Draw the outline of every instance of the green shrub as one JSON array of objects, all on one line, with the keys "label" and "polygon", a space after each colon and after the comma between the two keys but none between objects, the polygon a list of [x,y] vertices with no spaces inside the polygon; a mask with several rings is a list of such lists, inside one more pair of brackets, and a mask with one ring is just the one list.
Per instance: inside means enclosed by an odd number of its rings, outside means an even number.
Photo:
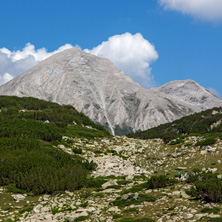
[{"label": "green shrub", "polygon": [[221,202],[222,200],[222,180],[217,178],[217,175],[209,172],[207,173],[202,173],[194,175],[188,178],[187,181],[189,183],[194,183],[194,185],[187,193],[197,198],[203,199],[208,202]]},{"label": "green shrub", "polygon": [[85,186],[89,188],[101,188],[103,183],[107,182],[107,180],[103,178],[97,178],[89,177],[91,178],[87,178],[85,181]]},{"label": "green shrub", "polygon": [[120,214],[114,214],[113,217],[113,219],[117,219],[122,217],[122,215]]},{"label": "green shrub", "polygon": [[[162,138],[164,143],[167,144],[172,140],[178,137],[174,134],[170,134],[168,135],[164,135]],[[156,138],[158,138],[157,136]]]},{"label": "green shrub", "polygon": [[168,178],[166,175],[161,175],[157,176],[150,176],[152,177],[148,179],[147,184],[147,188],[150,189],[160,188],[172,185],[178,182],[176,181],[178,180]]},{"label": "green shrub", "polygon": [[202,141],[197,142],[195,145],[196,146],[205,145],[203,146],[211,145],[216,143],[216,139],[214,138],[208,138]]},{"label": "green shrub", "polygon": [[184,142],[184,140],[180,138],[176,139],[176,140],[169,143],[169,145],[175,145],[180,144]]},{"label": "green shrub", "polygon": [[76,154],[82,154],[82,149],[80,148],[75,148],[77,147],[73,148],[72,147],[72,152]]},{"label": "green shrub", "polygon": [[212,174],[214,173],[208,172],[207,173],[200,171],[202,172],[198,172],[197,168],[195,171],[198,173],[193,174],[187,178],[186,182],[189,183],[194,183],[200,181],[208,181],[210,179],[217,178],[217,174]]},{"label": "green shrub", "polygon": [[207,181],[199,181],[195,183],[196,188],[197,192],[197,197],[201,198],[209,202],[221,202],[222,200],[222,181],[219,179],[215,178]]},{"label": "green shrub", "polygon": [[9,184],[7,187],[7,189],[9,192],[16,193],[24,193],[22,194],[26,193],[26,191],[21,189],[17,188],[15,183],[11,183],[13,184]]}]

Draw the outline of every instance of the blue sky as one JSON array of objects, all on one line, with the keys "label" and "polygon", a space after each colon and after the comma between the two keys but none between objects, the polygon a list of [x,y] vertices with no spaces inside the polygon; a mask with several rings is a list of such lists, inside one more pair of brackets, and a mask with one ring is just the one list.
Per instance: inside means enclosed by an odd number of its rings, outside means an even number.
[{"label": "blue sky", "polygon": [[[128,73],[135,80],[145,87],[159,86],[174,80],[192,79],[206,88],[215,89],[222,97],[222,15],[222,7],[221,0],[183,0],[183,4],[180,0],[118,0],[109,1],[103,0],[40,0],[36,1],[24,0],[0,0],[0,12],[0,80],[1,84],[14,77],[54,53],[69,47],[78,45],[81,49],[97,55],[110,58],[117,67]],[[117,42],[121,42],[119,50],[115,47]],[[120,64],[120,56],[125,60]],[[126,57],[131,53],[131,58]]]}]

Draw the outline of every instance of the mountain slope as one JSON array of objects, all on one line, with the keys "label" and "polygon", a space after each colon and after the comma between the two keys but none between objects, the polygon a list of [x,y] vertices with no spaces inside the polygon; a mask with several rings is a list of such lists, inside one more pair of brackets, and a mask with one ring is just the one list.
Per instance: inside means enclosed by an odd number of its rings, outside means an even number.
[{"label": "mountain slope", "polygon": [[128,134],[127,136],[131,138],[146,139],[161,138],[165,138],[166,140],[170,140],[178,137],[182,135],[186,135],[193,134],[203,135],[205,134],[209,137],[211,137],[211,134],[215,134],[220,133],[221,135],[222,129],[222,107],[218,107],[220,108],[215,108],[207,110],[184,117],[178,120],[176,120],[170,123],[163,124],[154,128],[144,131]]},{"label": "mountain slope", "polygon": [[[66,50],[51,57],[40,63],[14,79],[0,87],[0,95],[30,96],[63,104],[68,104],[72,105],[80,112],[82,112],[95,122],[104,126],[114,134],[121,135],[128,133],[151,128],[161,124],[166,123],[190,114],[201,111],[203,108],[199,107],[194,103],[189,103],[181,99],[165,93],[164,90],[154,89],[146,90],[132,80],[129,76],[116,68],[109,60],[95,56],[74,48]],[[205,92],[210,101],[213,98],[219,106],[222,106],[222,100],[213,96],[210,92]]]},{"label": "mountain slope", "polygon": [[[87,174],[95,167],[94,163],[75,155],[75,153],[81,153],[82,149],[76,149],[70,144],[74,141],[78,141],[81,137],[84,139],[88,138],[93,139],[100,137],[111,137],[109,133],[100,126],[96,126],[89,118],[78,112],[71,106],[61,106],[57,104],[32,98],[23,98],[4,96],[0,96],[0,186],[8,185],[10,190],[16,192],[30,192],[34,194],[49,193],[68,190],[73,191],[85,186]],[[64,152],[65,145],[68,147],[69,153]]]}]

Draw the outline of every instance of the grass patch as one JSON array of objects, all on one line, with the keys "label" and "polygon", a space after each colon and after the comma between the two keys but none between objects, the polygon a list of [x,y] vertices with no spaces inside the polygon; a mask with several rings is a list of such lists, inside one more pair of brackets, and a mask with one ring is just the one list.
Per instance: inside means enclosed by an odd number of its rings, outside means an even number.
[{"label": "grass patch", "polygon": [[23,214],[25,212],[29,212],[33,210],[33,206],[31,206],[26,208],[25,208],[19,211],[20,214]]},{"label": "grass patch", "polygon": [[154,220],[150,218],[123,218],[119,220],[117,221],[119,222],[154,222]]},{"label": "grass patch", "polygon": [[121,194],[133,193],[137,192],[142,191],[142,190],[147,188],[147,183],[143,183],[141,184],[137,184],[132,187],[133,188],[126,189],[122,191],[121,190]]},{"label": "grass patch", "polygon": [[138,213],[140,211],[136,208],[130,208],[122,211],[124,212],[122,213]]},{"label": "grass patch", "polygon": [[89,219],[89,216],[81,216],[77,218],[73,221],[76,222],[83,221]]},{"label": "grass patch", "polygon": [[202,211],[200,212],[205,213],[211,213],[215,214],[219,212],[221,210],[219,208],[215,207],[212,208],[206,207],[200,210]]}]

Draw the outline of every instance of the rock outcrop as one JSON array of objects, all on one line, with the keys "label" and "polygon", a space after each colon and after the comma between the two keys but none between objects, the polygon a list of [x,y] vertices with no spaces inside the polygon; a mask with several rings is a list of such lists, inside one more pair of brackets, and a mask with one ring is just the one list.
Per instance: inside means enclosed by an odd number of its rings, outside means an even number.
[{"label": "rock outcrop", "polygon": [[[222,100],[210,93],[194,82],[192,82],[191,87],[186,90],[190,92],[183,93],[184,88],[179,88],[177,84],[172,83],[159,88],[151,89],[144,89],[139,84],[134,82],[129,76],[115,67],[108,59],[102,58],[89,54],[77,49],[72,48],[52,56],[0,87],[0,95],[14,95],[22,97],[33,97],[63,104],[69,104],[74,106],[78,111],[82,112],[95,122],[104,126],[114,134],[120,135],[141,130],[145,130],[199,111],[217,106],[222,106]],[[185,87],[191,81],[183,81]],[[195,93],[200,90],[202,90],[200,94]]]}]

